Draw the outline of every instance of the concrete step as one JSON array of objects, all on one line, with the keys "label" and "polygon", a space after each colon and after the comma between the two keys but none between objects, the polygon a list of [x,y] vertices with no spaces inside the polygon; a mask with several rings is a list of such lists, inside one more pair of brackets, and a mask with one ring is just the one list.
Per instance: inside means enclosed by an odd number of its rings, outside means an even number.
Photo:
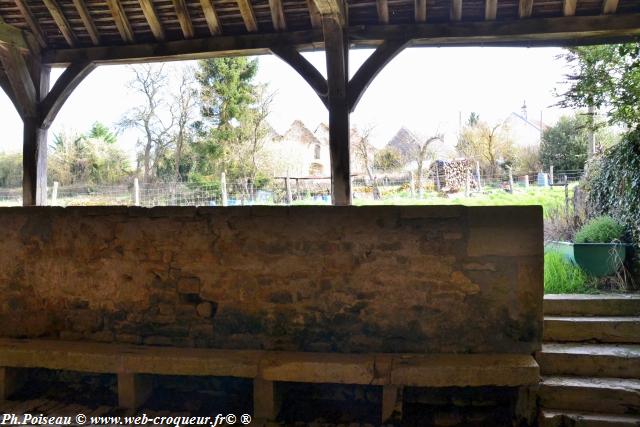
[{"label": "concrete step", "polygon": [[607,414],[580,412],[569,412],[548,410],[544,410],[540,412],[539,423],[539,427],[640,427],[640,416],[617,415]]},{"label": "concrete step", "polygon": [[545,316],[544,321],[544,329],[543,338],[545,342],[583,342],[588,341],[606,343],[640,343],[640,316],[628,317],[575,317],[553,316]]},{"label": "concrete step", "polygon": [[630,344],[594,344],[572,343],[551,343],[542,345],[542,350],[535,354],[543,375],[562,375],[594,377],[631,378],[640,378],[640,345]]},{"label": "concrete step", "polygon": [[545,315],[566,316],[640,316],[640,294],[606,294],[588,295],[566,294],[558,294],[556,295],[545,295],[544,300],[543,307]]},{"label": "concrete step", "polygon": [[587,378],[563,376],[553,376],[551,377],[543,377],[539,391],[540,403],[542,408],[547,409],[566,410],[580,412],[598,412],[608,414],[629,415],[640,416],[640,380],[634,379],[610,378]]}]

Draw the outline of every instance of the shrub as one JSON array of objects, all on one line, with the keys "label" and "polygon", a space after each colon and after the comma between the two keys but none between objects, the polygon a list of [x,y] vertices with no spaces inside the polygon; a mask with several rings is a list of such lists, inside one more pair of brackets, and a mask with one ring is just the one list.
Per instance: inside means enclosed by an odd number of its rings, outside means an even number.
[{"label": "shrub", "polygon": [[544,254],[544,290],[546,294],[569,293],[590,293],[594,290],[590,285],[590,277],[579,268],[568,261],[560,253],[551,251]]},{"label": "shrub", "polygon": [[609,243],[613,241],[622,239],[625,231],[623,225],[622,225],[610,216],[605,215],[594,218],[587,222],[576,234],[575,239],[575,243]]}]

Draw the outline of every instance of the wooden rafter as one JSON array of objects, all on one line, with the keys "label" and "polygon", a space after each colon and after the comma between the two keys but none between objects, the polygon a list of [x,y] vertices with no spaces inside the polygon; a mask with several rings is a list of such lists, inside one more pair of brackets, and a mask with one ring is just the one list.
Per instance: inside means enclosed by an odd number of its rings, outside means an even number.
[{"label": "wooden rafter", "polygon": [[181,29],[185,39],[192,39],[195,35],[193,26],[186,4],[185,0],[172,0],[177,16]]},{"label": "wooden rafter", "polygon": [[292,67],[311,87],[316,93],[324,104],[328,107],[328,90],[327,81],[317,69],[293,47],[278,46],[271,49],[272,52],[281,59]]},{"label": "wooden rafter", "polygon": [[574,16],[576,12],[577,0],[564,0],[563,5],[563,12],[564,16]]},{"label": "wooden rafter", "polygon": [[31,12],[25,0],[15,0],[16,7],[18,7],[26,22],[38,43],[42,47],[46,47],[46,42],[41,29],[36,19]]},{"label": "wooden rafter", "polygon": [[13,46],[19,49],[28,50],[29,48],[29,44],[25,38],[22,30],[14,26],[7,24],[3,22],[0,22],[0,45],[4,44],[8,44]]},{"label": "wooden rafter", "polygon": [[248,32],[256,32],[258,29],[257,23],[253,9],[250,0],[236,0],[241,13],[242,18],[244,22],[246,28]]},{"label": "wooden rafter", "polygon": [[78,41],[76,36],[68,22],[56,0],[43,0],[43,2],[49,11],[52,17],[58,28],[69,45],[72,47],[76,46]]},{"label": "wooden rafter", "polygon": [[359,101],[366,90],[375,78],[384,67],[404,49],[409,40],[398,40],[389,40],[382,43],[362,65],[351,79],[348,85],[348,95],[347,102],[350,112],[354,111]]},{"label": "wooden rafter", "polygon": [[603,6],[602,11],[603,9],[603,14],[612,14],[616,13],[618,7],[619,1],[620,0],[604,0],[603,2]]},{"label": "wooden rafter", "polygon": [[133,43],[135,40],[135,36],[130,23],[120,1],[121,0],[106,0],[110,9],[113,18],[115,22],[117,28],[123,41],[129,43]]},{"label": "wooden rafter", "polygon": [[159,20],[154,6],[152,0],[138,0],[146,20],[156,40],[161,41],[165,40],[165,32],[163,26]]},{"label": "wooden rafter", "polygon": [[377,0],[376,3],[377,12],[378,16],[378,22],[381,24],[385,24],[389,23],[389,16],[388,1],[386,0]]},{"label": "wooden rafter", "polygon": [[311,26],[312,24],[312,28],[321,28],[322,26],[322,20],[321,15],[314,1],[315,0],[306,0],[307,2],[307,6],[309,11]]},{"label": "wooden rafter", "polygon": [[65,102],[73,91],[96,66],[94,63],[87,61],[80,61],[69,66],[61,75],[57,80],[54,86],[42,101],[40,109],[40,123],[43,128],[48,128]]},{"label": "wooden rafter", "polygon": [[269,5],[271,13],[272,21],[275,30],[282,31],[286,30],[286,21],[283,7],[282,0],[269,0]]},{"label": "wooden rafter", "polygon": [[497,0],[485,0],[485,20],[495,20],[497,16]]},{"label": "wooden rafter", "polygon": [[84,26],[88,33],[94,45],[100,45],[100,37],[94,22],[91,16],[84,0],[73,0],[73,3],[82,21]]},{"label": "wooden rafter", "polygon": [[18,48],[10,45],[4,45],[0,52],[0,59],[8,82],[19,113],[22,118],[35,116],[37,111],[36,103],[37,101],[37,92],[31,76],[30,70],[24,57]]},{"label": "wooden rafter", "polygon": [[199,0],[211,35],[216,35],[221,34],[222,30],[217,14],[211,0]]},{"label": "wooden rafter", "polygon": [[414,0],[414,14],[415,22],[426,22],[427,8],[426,0]]},{"label": "wooden rafter", "polygon": [[519,17],[522,18],[526,18],[531,17],[533,9],[533,0],[519,0]]},{"label": "wooden rafter", "polygon": [[[355,47],[370,48],[379,46],[380,40],[403,39],[413,40],[410,46],[489,45],[530,46],[574,46],[601,43],[609,41],[622,42],[634,40],[640,35],[640,14],[617,14],[609,15],[542,18],[533,18],[525,20],[460,22],[454,26],[445,23],[357,26],[347,29],[350,42]],[[55,66],[64,66],[82,59],[87,59],[103,64],[116,63],[195,59],[227,55],[231,52],[243,51],[247,54],[269,54],[274,46],[289,45],[304,51],[321,49],[323,37],[320,30],[305,30],[280,33],[249,34],[174,41],[154,44],[144,43],[117,47],[94,47],[51,49],[43,51],[43,63]]]},{"label": "wooden rafter", "polygon": [[462,0],[452,0],[451,3],[450,15],[450,19],[453,21],[460,21],[462,18]]}]

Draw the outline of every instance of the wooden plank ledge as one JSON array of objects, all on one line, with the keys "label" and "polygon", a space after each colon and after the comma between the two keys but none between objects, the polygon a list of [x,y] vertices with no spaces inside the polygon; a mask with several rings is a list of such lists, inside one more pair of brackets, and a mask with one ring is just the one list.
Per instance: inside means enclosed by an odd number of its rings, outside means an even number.
[{"label": "wooden plank ledge", "polygon": [[539,366],[531,355],[503,354],[444,354],[422,355],[396,354],[352,354],[203,349],[143,346],[51,340],[0,339],[0,367],[19,368],[44,368],[99,373],[213,376],[227,376],[253,379],[257,378],[267,381],[286,381],[312,383],[333,383],[375,385],[391,385],[433,387],[456,386],[519,386],[539,383]]}]

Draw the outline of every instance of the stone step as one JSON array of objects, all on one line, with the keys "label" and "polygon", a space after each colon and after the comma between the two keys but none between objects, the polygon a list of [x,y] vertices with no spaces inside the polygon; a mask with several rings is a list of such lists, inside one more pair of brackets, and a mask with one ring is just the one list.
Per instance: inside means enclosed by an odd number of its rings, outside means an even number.
[{"label": "stone step", "polygon": [[553,316],[545,316],[544,321],[544,325],[543,338],[545,342],[583,342],[588,341],[606,343],[640,343],[640,316],[636,317],[575,317]]},{"label": "stone step", "polygon": [[561,376],[554,376],[550,377],[543,377],[539,391],[541,408],[572,411],[599,412],[609,414],[632,415],[640,415],[640,380],[634,379],[610,378],[588,378]]},{"label": "stone step", "polygon": [[640,427],[640,415],[617,415],[596,413],[578,412],[569,412],[548,410],[544,410],[540,412],[539,423],[539,427],[565,427],[569,426],[578,427]]},{"label": "stone step", "polygon": [[545,315],[568,316],[640,316],[640,294],[608,294],[588,295],[566,294],[558,294],[556,295],[545,295],[544,300],[543,307]]},{"label": "stone step", "polygon": [[543,375],[563,375],[597,377],[632,378],[640,378],[640,345],[628,344],[594,344],[572,343],[551,343],[542,345],[542,350],[535,354]]}]

